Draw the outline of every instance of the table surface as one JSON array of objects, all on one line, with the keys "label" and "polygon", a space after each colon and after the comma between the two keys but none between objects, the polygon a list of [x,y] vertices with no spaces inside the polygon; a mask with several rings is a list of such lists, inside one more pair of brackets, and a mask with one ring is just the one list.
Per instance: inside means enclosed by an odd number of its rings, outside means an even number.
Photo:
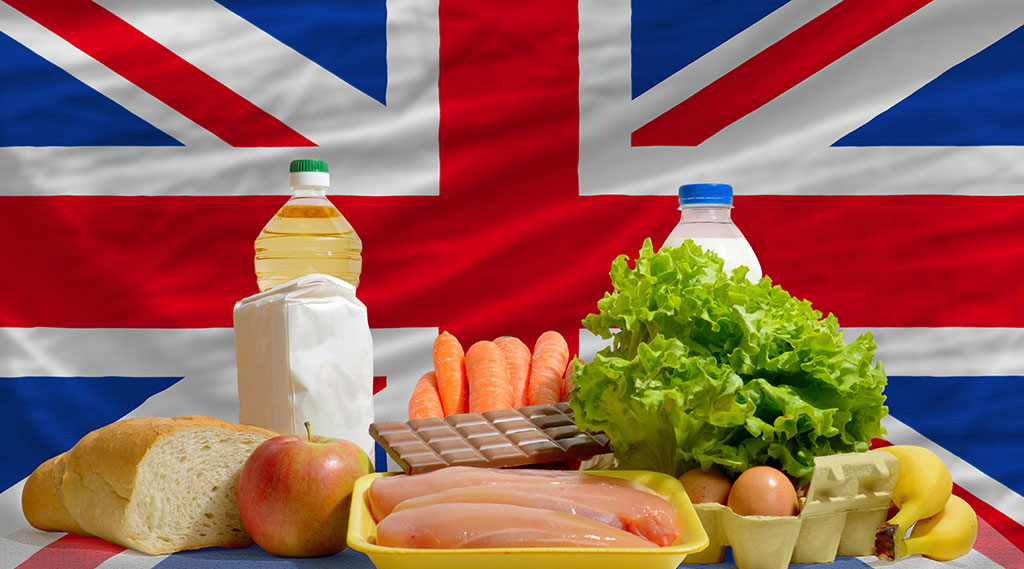
[{"label": "table surface", "polygon": [[[151,556],[128,550],[96,538],[85,538],[69,534],[43,532],[30,528],[24,528],[0,539],[0,569],[116,569],[176,569],[201,569],[217,567],[243,567],[257,569],[317,569],[321,568],[344,569],[373,569],[373,565],[367,556],[351,549],[331,557],[312,559],[289,559],[272,556],[255,546],[244,549],[209,548],[159,556]],[[894,562],[885,562],[873,557],[838,557],[833,564],[808,565],[792,565],[801,568],[819,567],[835,569],[864,569],[868,567],[899,569],[1024,569],[1024,554],[981,519],[979,535],[973,551],[966,556],[951,562],[941,563],[914,556]],[[728,556],[724,564],[691,566],[731,569],[735,566]]]}]

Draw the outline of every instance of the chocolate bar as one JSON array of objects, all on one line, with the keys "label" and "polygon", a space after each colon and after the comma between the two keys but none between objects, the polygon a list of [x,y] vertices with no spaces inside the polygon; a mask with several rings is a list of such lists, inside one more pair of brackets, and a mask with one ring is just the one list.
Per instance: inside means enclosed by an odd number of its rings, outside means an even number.
[{"label": "chocolate bar", "polygon": [[379,422],[370,424],[370,434],[407,474],[427,472],[449,466],[507,467],[543,464],[571,459],[584,460],[610,451],[608,437],[602,433],[582,431],[576,426],[569,404],[564,402],[553,405],[539,405],[477,413],[456,414],[443,418],[416,419],[405,422]]}]

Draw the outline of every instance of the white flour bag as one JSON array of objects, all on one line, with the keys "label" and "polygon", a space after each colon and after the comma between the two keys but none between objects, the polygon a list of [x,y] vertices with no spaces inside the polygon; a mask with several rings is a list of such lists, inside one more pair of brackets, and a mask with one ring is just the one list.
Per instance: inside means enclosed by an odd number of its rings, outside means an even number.
[{"label": "white flour bag", "polygon": [[237,367],[240,423],[262,427],[283,434],[306,434],[304,423],[309,420],[314,435],[346,439],[358,444],[373,459],[374,445],[367,428],[374,421],[372,342],[365,305],[359,301],[351,284],[327,275],[312,273],[237,302],[233,311]]}]

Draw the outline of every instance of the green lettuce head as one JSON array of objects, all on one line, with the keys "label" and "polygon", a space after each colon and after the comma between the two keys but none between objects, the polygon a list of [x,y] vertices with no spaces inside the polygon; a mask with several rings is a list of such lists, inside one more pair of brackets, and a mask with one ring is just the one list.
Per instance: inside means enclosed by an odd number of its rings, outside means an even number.
[{"label": "green lettuce head", "polygon": [[722,259],[690,242],[655,252],[647,239],[631,269],[625,254],[614,260],[611,271],[613,290],[598,302],[598,314],[589,314],[582,322],[589,331],[612,342],[587,364],[575,363],[572,405],[579,426],[607,433],[621,468],[654,470],[678,476],[692,467],[715,468],[735,474],[757,465],[774,465],[803,483],[809,481],[815,456],[868,450],[871,440],[884,434],[886,376],[881,364],[874,361],[875,344],[869,332],[846,344],[833,314],[825,318],[806,301],[796,299],[765,277],[756,283],[748,282],[744,266],[725,274]]}]

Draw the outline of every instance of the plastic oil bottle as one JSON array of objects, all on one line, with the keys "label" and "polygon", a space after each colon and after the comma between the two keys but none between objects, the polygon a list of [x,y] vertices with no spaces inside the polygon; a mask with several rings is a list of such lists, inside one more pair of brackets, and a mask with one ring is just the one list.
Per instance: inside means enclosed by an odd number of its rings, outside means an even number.
[{"label": "plastic oil bottle", "polygon": [[748,266],[747,278],[755,282],[761,278],[762,272],[759,262],[752,248],[731,218],[731,210],[733,206],[733,187],[727,184],[700,183],[683,185],[679,189],[679,209],[681,213],[680,220],[662,246],[677,246],[690,238],[698,245],[707,250],[711,250],[724,260],[724,270],[730,273],[735,266]]},{"label": "plastic oil bottle", "polygon": [[255,269],[259,290],[263,291],[307,274],[318,273],[333,276],[358,286],[361,269],[362,242],[352,226],[325,195],[330,183],[328,164],[325,160],[302,159],[291,161],[289,169],[289,185],[292,190],[292,196],[266,225],[255,241]]}]

